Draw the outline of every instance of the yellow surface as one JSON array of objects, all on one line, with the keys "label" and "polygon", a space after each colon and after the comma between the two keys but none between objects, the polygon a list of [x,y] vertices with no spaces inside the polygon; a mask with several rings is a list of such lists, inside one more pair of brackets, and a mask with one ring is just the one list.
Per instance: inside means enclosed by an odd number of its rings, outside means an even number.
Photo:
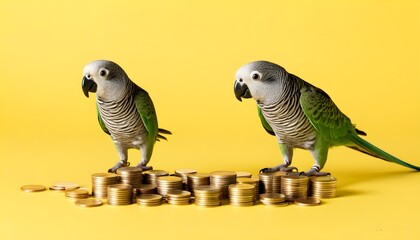
[{"label": "yellow surface", "polygon": [[[43,184],[47,186],[56,181],[74,181],[90,188],[90,174],[105,171],[117,161],[118,157],[111,141],[101,130],[96,120],[94,97],[86,99],[81,91],[82,68],[87,62],[97,59],[111,59],[120,64],[134,81],[149,92],[157,110],[160,126],[174,131],[168,142],[157,143],[151,165],[171,172],[179,168],[194,168],[202,172],[217,170],[249,171],[256,174],[260,168],[279,164],[281,158],[277,143],[260,126],[253,100],[238,102],[233,95],[234,72],[242,65],[250,61],[262,59],[273,61],[329,93],[335,102],[360,128],[368,133],[367,140],[407,161],[419,166],[420,106],[420,1],[373,1],[242,1],[40,1],[0,0],[0,240],[31,239],[417,239],[420,234],[419,174],[400,166],[381,161],[343,147],[332,149],[325,169],[338,178],[338,198],[326,200],[322,206],[307,208],[296,206],[276,208],[259,205],[245,208],[226,206],[206,209],[193,206],[177,207],[165,205],[155,208],[102,206],[94,209],[79,208],[61,194],[49,192],[29,194],[20,191],[20,185]],[[294,165],[305,171],[314,163],[308,151],[296,150]],[[133,149],[130,153],[130,162],[136,165],[141,155]]]}]

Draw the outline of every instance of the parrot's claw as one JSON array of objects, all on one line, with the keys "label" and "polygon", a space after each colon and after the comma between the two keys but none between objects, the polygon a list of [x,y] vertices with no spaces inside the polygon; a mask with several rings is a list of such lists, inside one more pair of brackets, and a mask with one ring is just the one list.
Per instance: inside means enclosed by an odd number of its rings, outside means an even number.
[{"label": "parrot's claw", "polygon": [[288,167],[282,166],[276,166],[278,167],[268,168],[264,168],[259,171],[261,173],[267,173],[280,171],[285,172],[292,172],[294,171],[298,172],[298,169],[297,168],[292,166]]},{"label": "parrot's claw", "polygon": [[302,175],[310,177],[313,176],[327,176],[332,174],[328,172],[320,172],[316,171],[313,169],[312,169],[306,172],[302,172],[298,175]]},{"label": "parrot's claw", "polygon": [[116,173],[117,169],[121,168],[122,167],[126,167],[130,166],[130,162],[124,161],[119,161],[115,166],[109,169],[108,170],[109,173]]},{"label": "parrot's claw", "polygon": [[146,171],[153,170],[153,167],[152,166],[148,166],[142,165],[141,163],[136,166],[137,167],[142,169],[142,171]]}]

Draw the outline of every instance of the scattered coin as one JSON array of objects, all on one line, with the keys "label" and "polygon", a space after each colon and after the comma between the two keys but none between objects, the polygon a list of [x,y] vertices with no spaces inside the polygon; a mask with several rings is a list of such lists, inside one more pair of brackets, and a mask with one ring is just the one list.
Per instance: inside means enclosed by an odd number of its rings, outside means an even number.
[{"label": "scattered coin", "polygon": [[321,204],[321,203],[320,199],[312,197],[306,197],[308,198],[302,197],[304,198],[299,198],[294,200],[294,202],[296,205],[303,206],[316,206]]},{"label": "scattered coin", "polygon": [[46,187],[42,185],[25,185],[21,187],[21,190],[24,192],[38,192],[45,191],[46,189]]},{"label": "scattered coin", "polygon": [[82,207],[95,207],[103,205],[103,202],[100,200],[98,199],[88,198],[86,199],[80,199],[76,201],[75,202],[76,205]]},{"label": "scattered coin", "polygon": [[80,187],[79,184],[72,182],[62,181],[58,181],[60,182],[56,182],[51,186],[54,188],[63,188],[64,186],[65,190],[71,190],[78,189]]}]

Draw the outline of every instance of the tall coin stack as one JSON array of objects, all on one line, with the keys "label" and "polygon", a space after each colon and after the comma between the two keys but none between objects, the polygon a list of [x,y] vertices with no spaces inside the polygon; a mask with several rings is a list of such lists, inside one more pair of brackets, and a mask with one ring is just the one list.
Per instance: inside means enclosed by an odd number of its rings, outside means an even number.
[{"label": "tall coin stack", "polygon": [[96,174],[92,174],[92,196],[96,198],[103,198],[103,199],[107,198],[107,189],[109,185],[117,184],[119,180],[119,176],[113,173],[94,173]]},{"label": "tall coin stack", "polygon": [[285,195],[287,201],[292,201],[299,198],[304,198],[308,196],[308,183],[309,179],[307,176],[299,175],[286,175],[281,177],[281,193]]},{"label": "tall coin stack", "polygon": [[146,184],[155,184],[153,185],[157,186],[157,178],[163,176],[169,176],[169,173],[163,170],[152,170],[144,172],[144,179]]},{"label": "tall coin stack", "polygon": [[310,188],[312,197],[319,198],[332,198],[336,197],[337,181],[338,180],[334,177],[330,176],[322,176],[318,177],[312,177],[310,180]]},{"label": "tall coin stack", "polygon": [[188,174],[187,179],[187,190],[190,191],[194,196],[194,188],[198,186],[206,185],[210,185],[210,174],[204,173],[196,173],[192,174]]},{"label": "tall coin stack", "polygon": [[229,196],[230,204],[234,206],[253,206],[255,202],[255,193],[256,189],[254,185],[246,184],[232,184],[230,185],[229,186]]},{"label": "tall coin stack", "polygon": [[236,174],[235,172],[227,171],[215,171],[211,173],[210,174],[210,184],[221,188],[222,195],[222,199],[227,199],[229,196],[229,189],[228,189],[230,184],[235,184],[236,182]]},{"label": "tall coin stack", "polygon": [[132,186],[134,188],[140,187],[141,186],[142,174],[142,170],[141,168],[133,167],[121,167],[123,168],[119,168],[116,172],[117,174],[120,178],[120,183],[124,184],[128,184]]},{"label": "tall coin stack", "polygon": [[216,186],[208,185],[200,185],[202,186],[197,186],[194,188],[195,200],[195,205],[200,206],[207,207],[211,207],[220,206],[221,204],[221,188]]},{"label": "tall coin stack", "polygon": [[280,193],[281,185],[281,177],[286,175],[288,173],[280,171],[276,171],[278,172],[261,173],[259,174],[259,178],[261,182],[261,189],[260,189],[262,193]]},{"label": "tall coin stack", "polygon": [[128,205],[132,203],[132,200],[133,188],[131,185],[127,184],[116,184],[108,186],[107,200],[107,204],[110,205]]},{"label": "tall coin stack", "polygon": [[178,176],[182,178],[183,182],[183,189],[187,190],[188,175],[191,174],[197,173],[197,171],[193,169],[178,169],[176,170],[175,171],[175,176]]},{"label": "tall coin stack", "polygon": [[157,178],[157,192],[165,198],[169,190],[182,190],[182,179],[181,177],[173,176],[163,176]]},{"label": "tall coin stack", "polygon": [[172,205],[186,205],[190,204],[191,194],[189,191],[181,190],[169,190],[167,194],[167,202]]},{"label": "tall coin stack", "polygon": [[259,197],[259,182],[260,182],[258,178],[248,177],[250,178],[241,177],[243,178],[237,178],[237,183],[240,184],[249,184],[255,186],[255,199],[256,201]]}]

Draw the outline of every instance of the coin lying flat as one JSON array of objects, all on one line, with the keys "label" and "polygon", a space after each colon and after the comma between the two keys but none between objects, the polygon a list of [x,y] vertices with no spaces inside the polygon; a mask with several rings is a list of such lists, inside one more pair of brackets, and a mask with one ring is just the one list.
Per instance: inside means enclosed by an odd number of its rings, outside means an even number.
[{"label": "coin lying flat", "polygon": [[103,202],[101,200],[97,199],[87,198],[89,199],[80,199],[75,202],[75,204],[81,207],[95,207],[103,205]]},{"label": "coin lying flat", "polygon": [[296,205],[303,206],[316,206],[321,204],[321,203],[320,199],[311,197],[307,197],[309,198],[299,198],[294,200],[294,202]]},{"label": "coin lying flat", "polygon": [[36,192],[45,191],[46,189],[46,187],[42,185],[25,185],[21,187],[21,190],[24,192]]},{"label": "coin lying flat", "polygon": [[51,186],[56,187],[60,187],[60,188],[64,187],[65,189],[66,190],[71,190],[78,189],[80,187],[79,184],[73,182],[61,181],[60,182],[56,182]]}]

